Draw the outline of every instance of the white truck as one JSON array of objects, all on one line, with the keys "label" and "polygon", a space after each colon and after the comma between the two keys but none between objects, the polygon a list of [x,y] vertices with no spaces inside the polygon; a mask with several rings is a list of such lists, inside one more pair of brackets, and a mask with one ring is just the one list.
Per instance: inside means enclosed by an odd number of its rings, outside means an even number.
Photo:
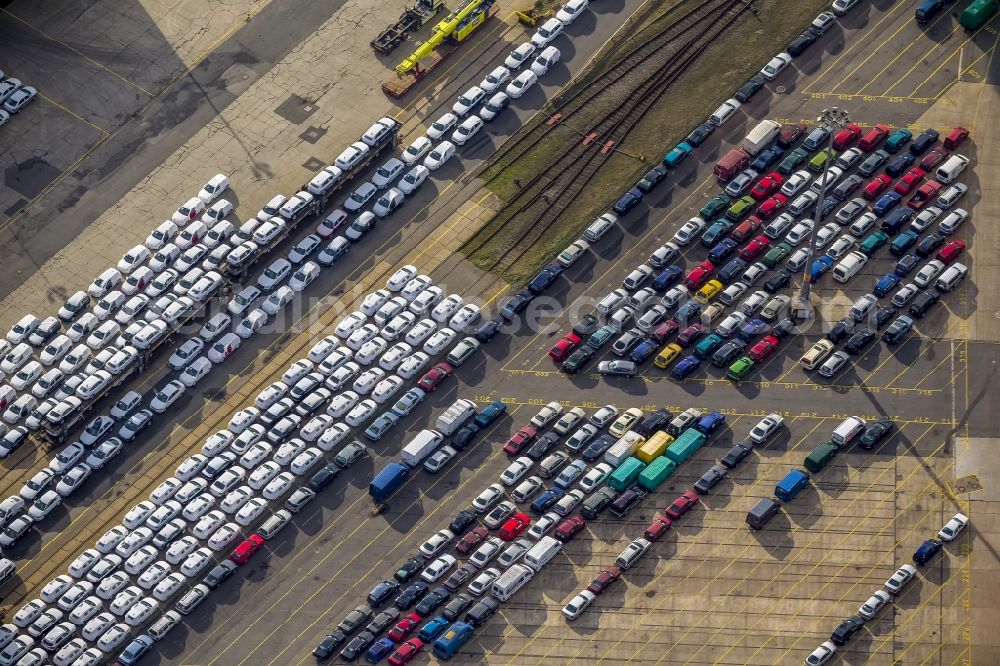
[{"label": "white truck", "polygon": [[471,401],[464,399],[458,399],[452,405],[447,408],[445,412],[438,417],[436,423],[436,430],[446,436],[454,434],[466,421],[474,416],[476,412],[476,405]]},{"label": "white truck", "polygon": [[411,440],[406,444],[402,450],[400,457],[402,461],[411,468],[415,468],[439,446],[443,439],[443,434],[434,430],[422,430]]},{"label": "white truck", "polygon": [[782,126],[774,120],[762,120],[745,138],[743,144],[743,150],[751,156],[755,156],[769,144],[772,140],[776,138]]}]

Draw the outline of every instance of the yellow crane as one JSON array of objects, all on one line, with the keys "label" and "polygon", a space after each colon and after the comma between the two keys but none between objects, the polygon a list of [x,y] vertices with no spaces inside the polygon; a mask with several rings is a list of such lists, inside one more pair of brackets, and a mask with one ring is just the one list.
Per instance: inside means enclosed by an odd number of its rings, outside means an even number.
[{"label": "yellow crane", "polygon": [[417,48],[414,53],[400,63],[395,69],[396,73],[401,77],[411,73],[418,77],[423,73],[419,63],[433,54],[436,49],[449,42],[454,43],[461,42],[474,32],[488,17],[493,0],[465,0],[460,6],[434,27],[431,37]]}]

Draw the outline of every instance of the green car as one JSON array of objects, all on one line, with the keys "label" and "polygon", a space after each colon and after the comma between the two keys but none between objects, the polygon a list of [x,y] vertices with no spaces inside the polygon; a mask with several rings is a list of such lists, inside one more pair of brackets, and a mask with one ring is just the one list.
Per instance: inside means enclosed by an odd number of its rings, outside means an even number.
[{"label": "green car", "polygon": [[561,370],[566,373],[573,374],[577,372],[593,358],[596,353],[594,349],[586,346],[578,349],[571,353],[569,357],[562,363]]},{"label": "green car", "polygon": [[733,381],[739,381],[746,377],[751,372],[755,364],[751,358],[745,356],[738,359],[729,366],[726,376],[729,379]]},{"label": "green car", "polygon": [[814,155],[807,165],[807,168],[811,171],[818,173],[823,171],[828,161],[832,161],[837,157],[837,153],[831,148],[825,148]]},{"label": "green car", "polygon": [[709,357],[716,349],[722,345],[725,341],[719,334],[712,333],[700,341],[695,347],[693,352],[696,357],[703,360]]},{"label": "green car", "polygon": [[732,198],[724,194],[719,194],[710,199],[702,208],[699,212],[699,216],[705,220],[709,221],[721,214],[732,204]]},{"label": "green car", "polygon": [[889,238],[887,234],[881,231],[875,231],[863,240],[859,248],[861,252],[870,257],[879,249],[889,242]]},{"label": "green car", "polygon": [[909,130],[904,128],[896,131],[889,136],[883,145],[883,149],[890,153],[895,153],[912,139],[912,132]]},{"label": "green car", "polygon": [[761,261],[769,268],[774,268],[783,260],[792,253],[793,249],[788,243],[782,242],[771,248],[764,256]]},{"label": "green car", "polygon": [[594,350],[598,350],[610,341],[618,332],[614,326],[608,324],[603,326],[592,334],[587,341],[587,345]]},{"label": "green car", "polygon": [[727,218],[735,222],[739,222],[747,215],[748,215],[756,204],[752,196],[746,195],[731,205],[725,214]]},{"label": "green car", "polygon": [[786,176],[791,174],[799,168],[809,157],[809,151],[799,146],[789,153],[780,163],[777,168],[778,171]]}]

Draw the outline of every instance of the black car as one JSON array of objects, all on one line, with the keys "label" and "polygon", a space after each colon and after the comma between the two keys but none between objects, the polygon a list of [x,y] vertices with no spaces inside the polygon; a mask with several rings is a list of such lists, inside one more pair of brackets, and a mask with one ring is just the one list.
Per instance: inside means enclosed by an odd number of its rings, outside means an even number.
[{"label": "black car", "polygon": [[933,305],[939,301],[940,295],[935,289],[929,289],[918,294],[914,299],[909,307],[909,313],[914,317],[919,318],[923,318]]},{"label": "black car", "polygon": [[398,593],[400,584],[394,580],[384,580],[375,586],[369,594],[367,599],[368,603],[371,607],[376,608],[382,605],[389,600],[389,598]]},{"label": "black car", "polygon": [[930,128],[925,130],[913,140],[909,147],[909,151],[916,156],[920,156],[930,148],[939,138],[939,132]]},{"label": "black car", "polygon": [[876,331],[884,326],[897,316],[897,308],[890,306],[880,306],[876,312],[874,318],[874,320]]},{"label": "black car", "polygon": [[664,165],[660,164],[648,171],[637,183],[636,187],[644,193],[648,193],[666,177],[669,172]]},{"label": "black car", "polygon": [[819,35],[809,29],[800,35],[787,45],[785,51],[791,56],[796,57],[800,55],[818,39]]},{"label": "black car", "polygon": [[590,335],[599,328],[600,324],[598,318],[591,314],[587,314],[574,324],[572,331],[576,334],[582,336]]},{"label": "black car", "polygon": [[582,455],[583,459],[588,462],[593,462],[598,460],[617,440],[609,434],[603,434],[587,446]]},{"label": "black car", "polygon": [[885,172],[892,177],[898,177],[911,167],[916,158],[912,153],[901,153],[891,159],[885,168]]},{"label": "black car", "polygon": [[334,463],[329,463],[323,467],[312,476],[308,483],[308,487],[312,490],[318,492],[326,488],[337,476],[342,469]]},{"label": "black car", "polygon": [[512,295],[500,309],[500,315],[507,320],[512,320],[526,308],[534,298],[534,294],[529,291],[525,290]]},{"label": "black car", "polygon": [[715,131],[715,126],[709,123],[703,123],[694,129],[686,138],[686,142],[695,147],[699,146]]},{"label": "black car", "polygon": [[[401,583],[407,582],[423,569],[427,561],[425,557],[421,555],[415,555],[406,560],[397,570],[394,574],[394,578]],[[474,512],[470,510],[465,510],[461,514],[472,513],[472,521],[476,521],[476,516]],[[452,530],[456,535],[459,532],[452,528]],[[455,521],[451,523],[454,525]]]},{"label": "black car", "polygon": [[841,646],[845,645],[852,637],[864,627],[865,620],[859,616],[854,616],[844,620],[831,634],[831,639],[836,645]]},{"label": "black car", "polygon": [[528,286],[529,290],[535,295],[539,295],[545,291],[559,276],[562,272],[562,267],[558,264],[549,264],[539,271],[539,272],[531,281]]},{"label": "black car", "polygon": [[849,176],[842,181],[832,190],[831,195],[840,202],[846,200],[865,180],[859,175],[854,174]]},{"label": "black car", "polygon": [[478,425],[470,424],[461,427],[452,437],[451,445],[456,449],[460,451],[465,449],[472,441],[479,431]]},{"label": "black car", "polygon": [[757,92],[763,88],[765,84],[765,79],[759,74],[754,76],[741,86],[734,96],[740,103],[747,103]]},{"label": "black car", "polygon": [[720,241],[712,248],[708,254],[708,260],[714,264],[719,264],[735,251],[738,246],[738,242],[731,238],[727,238]]},{"label": "black car", "polygon": [[670,412],[665,409],[659,409],[651,413],[644,415],[632,429],[647,438],[657,431],[665,427],[671,418]]},{"label": "black car", "polygon": [[533,460],[540,460],[544,457],[558,444],[559,436],[553,432],[547,432],[540,436],[529,448],[525,454]]},{"label": "black car", "polygon": [[608,486],[603,486],[583,502],[581,509],[581,514],[588,520],[595,520],[617,497],[617,492]]},{"label": "black car", "polygon": [[747,261],[738,257],[729,261],[718,273],[718,279],[725,284],[731,284],[737,276],[741,275],[749,265]]},{"label": "black car", "polygon": [[895,425],[893,421],[887,417],[883,417],[874,423],[868,426],[865,431],[859,439],[858,444],[860,447],[868,450],[872,449],[895,429]]},{"label": "black car", "polygon": [[569,357],[563,362],[560,368],[563,372],[570,374],[576,373],[594,357],[596,353],[592,348],[584,346],[571,353]]},{"label": "black car", "polygon": [[742,442],[734,445],[724,457],[719,461],[727,468],[733,469],[752,452],[754,446],[749,442]]},{"label": "black car", "polygon": [[328,659],[333,653],[346,639],[346,634],[339,630],[334,630],[327,635],[314,649],[312,653],[317,659]]},{"label": "black car", "polygon": [[945,236],[937,232],[932,232],[918,243],[914,250],[917,255],[922,258],[926,258],[935,252],[938,248],[944,244],[945,240]]},{"label": "black car", "polygon": [[785,270],[779,270],[772,274],[763,284],[763,289],[769,293],[774,294],[787,286],[791,278],[791,274]]},{"label": "black car", "polygon": [[413,582],[401,592],[394,601],[394,606],[402,611],[405,610],[423,598],[429,591],[429,586],[425,583],[421,581]]},{"label": "black car", "polygon": [[415,612],[422,617],[428,617],[432,612],[445,603],[450,595],[449,590],[443,586],[434,589],[426,594],[420,601],[415,608]]},{"label": "black car", "polygon": [[738,339],[734,339],[728,341],[712,354],[711,363],[716,367],[726,367],[743,355],[747,345],[745,341]]},{"label": "black car", "polygon": [[866,328],[865,330],[854,333],[847,342],[844,348],[846,352],[853,355],[861,353],[875,337],[877,333]]},{"label": "black car", "polygon": [[822,202],[820,206],[820,215],[821,219],[825,219],[836,207],[840,205],[841,201],[840,199],[833,195],[828,195]]},{"label": "black car", "polygon": [[890,235],[894,235],[910,222],[915,212],[914,210],[908,207],[899,207],[892,211],[882,219],[880,227],[885,232]]},{"label": "black car", "polygon": [[465,593],[460,593],[446,605],[441,614],[449,621],[454,621],[475,602],[475,598]]},{"label": "black car", "polygon": [[358,658],[370,645],[375,640],[375,635],[367,631],[362,631],[350,641],[340,653],[340,656],[347,661],[352,661]]},{"label": "black car", "polygon": [[883,341],[890,345],[898,344],[912,329],[912,319],[905,316],[900,316],[890,324],[888,328],[883,332],[882,337]]},{"label": "black car", "polygon": [[465,622],[477,628],[486,623],[500,608],[500,602],[491,596],[486,596],[479,600],[465,615]]},{"label": "black car", "polygon": [[920,263],[921,259],[914,254],[907,254],[898,260],[894,268],[894,273],[901,277],[905,277],[911,273]]},{"label": "black car", "polygon": [[371,620],[365,629],[373,634],[377,635],[397,622],[401,614],[399,610],[393,607],[390,607],[383,610]]},{"label": "black car", "polygon": [[696,492],[700,495],[708,495],[716,485],[728,476],[727,467],[720,465],[712,465],[695,483],[693,487]]},{"label": "black car", "polygon": [[647,491],[637,485],[629,488],[624,491],[611,503],[610,508],[611,513],[619,518],[625,517],[631,509],[647,495]]},{"label": "black car", "polygon": [[231,576],[238,569],[238,565],[227,559],[225,559],[218,564],[203,578],[202,583],[212,590],[216,589],[220,584]]},{"label": "black car", "polygon": [[869,177],[877,171],[880,166],[891,156],[885,150],[877,150],[870,155],[859,165],[858,170],[862,176]]},{"label": "black car", "polygon": [[796,327],[796,323],[790,318],[786,318],[773,325],[771,329],[770,334],[780,340],[782,340],[795,331]]},{"label": "black car", "polygon": [[477,515],[475,511],[471,509],[466,509],[459,512],[456,516],[450,523],[448,529],[458,536],[462,534],[471,526],[477,522]]},{"label": "black car", "polygon": [[850,334],[854,327],[854,321],[845,318],[840,320],[834,324],[824,337],[832,343],[837,344]]},{"label": "black car", "polygon": [[347,634],[351,633],[363,625],[371,618],[372,614],[371,608],[363,604],[358,606],[347,615],[340,623],[337,628]]},{"label": "black car", "polygon": [[771,165],[777,162],[783,157],[785,150],[776,145],[773,147],[763,150],[751,164],[751,168],[761,173]]},{"label": "black car", "polygon": [[485,343],[493,339],[503,324],[503,319],[499,317],[495,317],[484,323],[473,335],[478,342]]}]

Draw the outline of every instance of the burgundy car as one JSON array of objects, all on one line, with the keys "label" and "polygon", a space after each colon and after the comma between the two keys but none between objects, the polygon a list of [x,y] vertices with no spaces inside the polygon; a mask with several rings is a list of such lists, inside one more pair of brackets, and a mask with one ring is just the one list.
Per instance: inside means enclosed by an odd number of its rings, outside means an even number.
[{"label": "burgundy car", "polygon": [[437,364],[420,379],[418,383],[418,387],[428,392],[433,392],[443,380],[450,376],[455,371],[452,365],[442,362]]},{"label": "burgundy car", "polygon": [[688,489],[676,499],[665,511],[667,517],[673,521],[678,519],[682,516],[692,507],[698,502],[699,498],[698,494],[693,490]]},{"label": "burgundy car", "polygon": [[705,325],[699,322],[689,326],[679,333],[676,339],[677,343],[685,347],[691,344],[707,331],[707,329]]},{"label": "burgundy car", "polygon": [[514,455],[518,454],[522,449],[531,444],[537,435],[537,430],[531,426],[525,426],[515,433],[508,441],[504,447],[504,451],[509,454]]}]

